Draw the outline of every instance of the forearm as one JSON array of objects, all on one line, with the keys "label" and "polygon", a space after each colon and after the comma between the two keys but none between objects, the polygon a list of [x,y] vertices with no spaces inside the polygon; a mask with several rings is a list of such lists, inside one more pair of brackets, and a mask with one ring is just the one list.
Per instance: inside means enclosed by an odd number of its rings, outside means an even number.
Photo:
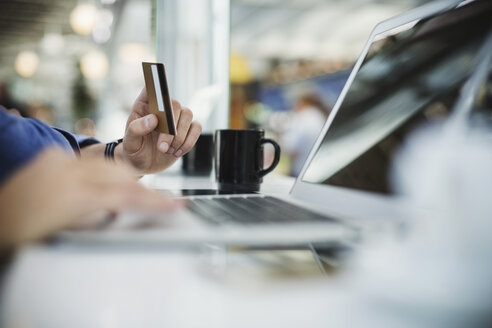
[{"label": "forearm", "polygon": [[[124,165],[129,166],[135,170],[135,176],[137,179],[141,178],[145,174],[137,169],[128,158],[124,155],[123,148],[123,144],[121,143],[116,146],[114,153],[114,157],[116,165]],[[100,143],[91,145],[81,148],[80,154],[82,158],[86,158],[90,157],[95,158],[104,158],[106,144]]]}]

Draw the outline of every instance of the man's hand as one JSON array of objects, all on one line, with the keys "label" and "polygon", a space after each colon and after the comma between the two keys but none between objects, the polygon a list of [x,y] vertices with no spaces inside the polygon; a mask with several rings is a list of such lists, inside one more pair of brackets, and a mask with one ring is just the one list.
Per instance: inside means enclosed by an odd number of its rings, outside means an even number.
[{"label": "man's hand", "polygon": [[176,123],[176,136],[159,133],[155,129],[159,123],[157,117],[149,112],[149,107],[147,95],[145,88],[144,88],[134,104],[131,113],[127,122],[123,145],[116,148],[116,152],[121,151],[122,158],[128,161],[141,173],[145,174],[159,172],[169,167],[180,157],[187,153],[195,144],[202,130],[201,125],[197,122],[192,121],[193,115],[190,109],[186,108],[182,108],[179,102],[173,100],[172,104]]},{"label": "man's hand", "polygon": [[45,237],[61,229],[81,224],[94,215],[102,213],[112,213],[127,208],[135,208],[153,211],[163,212],[175,209],[179,204],[157,192],[145,188],[135,180],[133,169],[125,165],[115,166],[101,158],[92,158],[78,159],[56,149],[50,149],[44,151],[1,186],[0,191],[0,250],[4,247],[11,247],[29,241]]}]

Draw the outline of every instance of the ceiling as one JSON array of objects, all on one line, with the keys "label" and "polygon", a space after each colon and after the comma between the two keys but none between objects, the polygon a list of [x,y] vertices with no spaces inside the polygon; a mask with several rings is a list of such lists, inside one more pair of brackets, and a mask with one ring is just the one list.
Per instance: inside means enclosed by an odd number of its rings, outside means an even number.
[{"label": "ceiling", "polygon": [[[127,0],[89,0],[85,1],[75,0],[0,0],[0,71],[0,75],[11,74],[15,58],[20,51],[28,50],[33,51],[39,50],[41,40],[46,36],[51,35],[74,36],[75,33],[70,25],[70,16],[73,9],[79,4],[87,2],[92,3],[102,8],[110,8],[114,15],[115,21],[114,26],[118,21],[118,16]],[[88,42],[92,42],[92,37],[78,36],[78,40],[84,40]]]},{"label": "ceiling", "polygon": [[69,18],[71,10],[76,6],[78,0],[0,0],[0,35],[0,62],[4,63],[11,62],[18,51],[21,45],[37,43],[43,36],[46,32],[53,32],[65,34],[72,32],[69,23]]},{"label": "ceiling", "polygon": [[292,59],[316,59],[320,57],[346,58],[357,57],[373,26],[380,21],[401,13],[429,0],[399,0],[395,1],[383,0],[346,0],[342,1],[334,0],[231,0],[231,50],[253,60],[259,60],[269,58]]}]

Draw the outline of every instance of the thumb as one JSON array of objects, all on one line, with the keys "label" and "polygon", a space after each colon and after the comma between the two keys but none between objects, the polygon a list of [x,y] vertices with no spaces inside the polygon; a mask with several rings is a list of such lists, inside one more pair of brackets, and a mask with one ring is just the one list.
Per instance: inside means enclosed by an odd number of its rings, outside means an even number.
[{"label": "thumb", "polygon": [[130,153],[137,152],[140,148],[142,144],[142,138],[146,135],[153,131],[158,125],[158,119],[154,114],[150,114],[143,117],[134,120],[128,124],[125,135],[124,140],[124,145],[126,150]]}]

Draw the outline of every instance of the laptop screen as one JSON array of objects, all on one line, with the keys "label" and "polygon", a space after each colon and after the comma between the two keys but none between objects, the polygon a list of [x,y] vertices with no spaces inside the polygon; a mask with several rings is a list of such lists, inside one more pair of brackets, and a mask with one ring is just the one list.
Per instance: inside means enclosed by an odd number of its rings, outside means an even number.
[{"label": "laptop screen", "polygon": [[392,194],[389,171],[392,159],[410,134],[422,123],[440,121],[449,115],[463,85],[473,72],[479,60],[478,53],[492,25],[492,0],[466,2],[448,11],[395,28],[374,37],[356,74],[330,125],[302,177],[302,181],[386,194]]}]

